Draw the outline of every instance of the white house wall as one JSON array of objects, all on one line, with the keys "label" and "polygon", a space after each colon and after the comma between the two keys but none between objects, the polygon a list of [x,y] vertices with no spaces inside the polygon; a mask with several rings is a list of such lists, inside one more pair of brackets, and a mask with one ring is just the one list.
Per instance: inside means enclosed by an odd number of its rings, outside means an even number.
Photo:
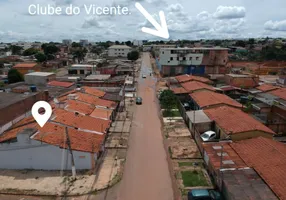
[{"label": "white house wall", "polygon": [[[49,170],[62,170],[62,163],[64,163],[63,169],[67,169],[71,169],[71,158],[70,154],[68,150],[59,148],[59,147],[46,144],[35,140],[29,139],[25,136],[18,136],[18,142],[14,143],[6,144],[0,144],[0,169],[26,169]],[[91,154],[85,152],[73,151],[76,169],[92,169]],[[68,163],[67,168],[66,167],[66,163]],[[94,156],[96,160],[96,155],[94,155]]]}]

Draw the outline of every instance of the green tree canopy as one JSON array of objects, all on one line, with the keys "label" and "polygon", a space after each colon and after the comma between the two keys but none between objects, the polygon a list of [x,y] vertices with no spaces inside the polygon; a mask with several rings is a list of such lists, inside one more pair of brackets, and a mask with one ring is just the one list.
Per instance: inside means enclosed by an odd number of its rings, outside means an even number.
[{"label": "green tree canopy", "polygon": [[14,83],[24,81],[23,75],[18,71],[15,69],[10,69],[8,73],[8,79],[9,83]]},{"label": "green tree canopy", "polygon": [[160,95],[159,100],[162,107],[163,108],[167,110],[169,110],[173,109],[177,107],[177,98],[173,92],[174,91],[168,90],[164,90]]},{"label": "green tree canopy", "polygon": [[42,45],[42,49],[44,50],[45,55],[52,54],[54,54],[60,51],[60,49],[53,43],[46,43]]},{"label": "green tree canopy", "polygon": [[44,54],[39,52],[39,53],[36,54],[35,57],[37,60],[37,62],[43,62],[47,60],[47,56]]},{"label": "green tree canopy", "polygon": [[38,53],[38,50],[33,48],[28,48],[30,49],[26,49],[23,53],[23,56],[30,56]]},{"label": "green tree canopy", "polygon": [[10,50],[11,50],[13,55],[20,55],[21,53],[21,51],[23,48],[19,46],[13,45],[10,46]]},{"label": "green tree canopy", "polygon": [[139,52],[137,51],[133,51],[129,52],[127,56],[128,60],[130,60],[134,61],[138,59],[139,57]]}]

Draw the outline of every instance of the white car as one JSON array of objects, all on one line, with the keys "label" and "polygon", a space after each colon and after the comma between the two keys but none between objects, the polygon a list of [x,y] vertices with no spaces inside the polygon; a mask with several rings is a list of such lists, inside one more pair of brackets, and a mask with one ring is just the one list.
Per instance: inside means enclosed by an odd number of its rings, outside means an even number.
[{"label": "white car", "polygon": [[216,133],[213,131],[208,131],[204,132],[201,136],[202,140],[205,142],[206,141],[210,141],[216,139]]},{"label": "white car", "polygon": [[142,78],[146,78],[146,74],[144,74],[143,73]]}]

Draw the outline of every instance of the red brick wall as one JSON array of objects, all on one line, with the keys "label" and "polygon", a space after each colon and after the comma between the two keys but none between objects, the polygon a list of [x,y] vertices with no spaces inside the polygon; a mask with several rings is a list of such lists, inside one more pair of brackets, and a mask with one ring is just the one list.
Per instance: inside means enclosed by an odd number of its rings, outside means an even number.
[{"label": "red brick wall", "polygon": [[48,99],[46,94],[44,93],[46,92],[40,92],[32,96],[31,96],[21,101],[15,103],[9,106],[5,107],[0,110],[0,126],[1,126],[8,123],[18,117],[30,111],[34,103],[38,101],[43,100],[47,101]]}]

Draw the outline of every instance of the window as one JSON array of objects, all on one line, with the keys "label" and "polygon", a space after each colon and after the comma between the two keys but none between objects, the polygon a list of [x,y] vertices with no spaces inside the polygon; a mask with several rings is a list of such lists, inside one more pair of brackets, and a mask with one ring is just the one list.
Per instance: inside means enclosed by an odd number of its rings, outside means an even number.
[{"label": "window", "polygon": [[189,57],[189,60],[192,60],[192,57]]},{"label": "window", "polygon": [[196,60],[199,60],[199,57],[196,57]]},{"label": "window", "polygon": [[174,52],[174,50],[171,50],[171,54],[175,53]]},{"label": "window", "polygon": [[177,57],[177,61],[179,61],[179,57]]},{"label": "window", "polygon": [[183,57],[184,62],[186,59],[186,57]]},{"label": "window", "polygon": [[84,74],[84,70],[80,70],[80,74]]},{"label": "window", "polygon": [[173,59],[173,57],[170,57],[171,62]]},{"label": "window", "polygon": [[164,51],[162,51],[162,54],[164,54]]}]

